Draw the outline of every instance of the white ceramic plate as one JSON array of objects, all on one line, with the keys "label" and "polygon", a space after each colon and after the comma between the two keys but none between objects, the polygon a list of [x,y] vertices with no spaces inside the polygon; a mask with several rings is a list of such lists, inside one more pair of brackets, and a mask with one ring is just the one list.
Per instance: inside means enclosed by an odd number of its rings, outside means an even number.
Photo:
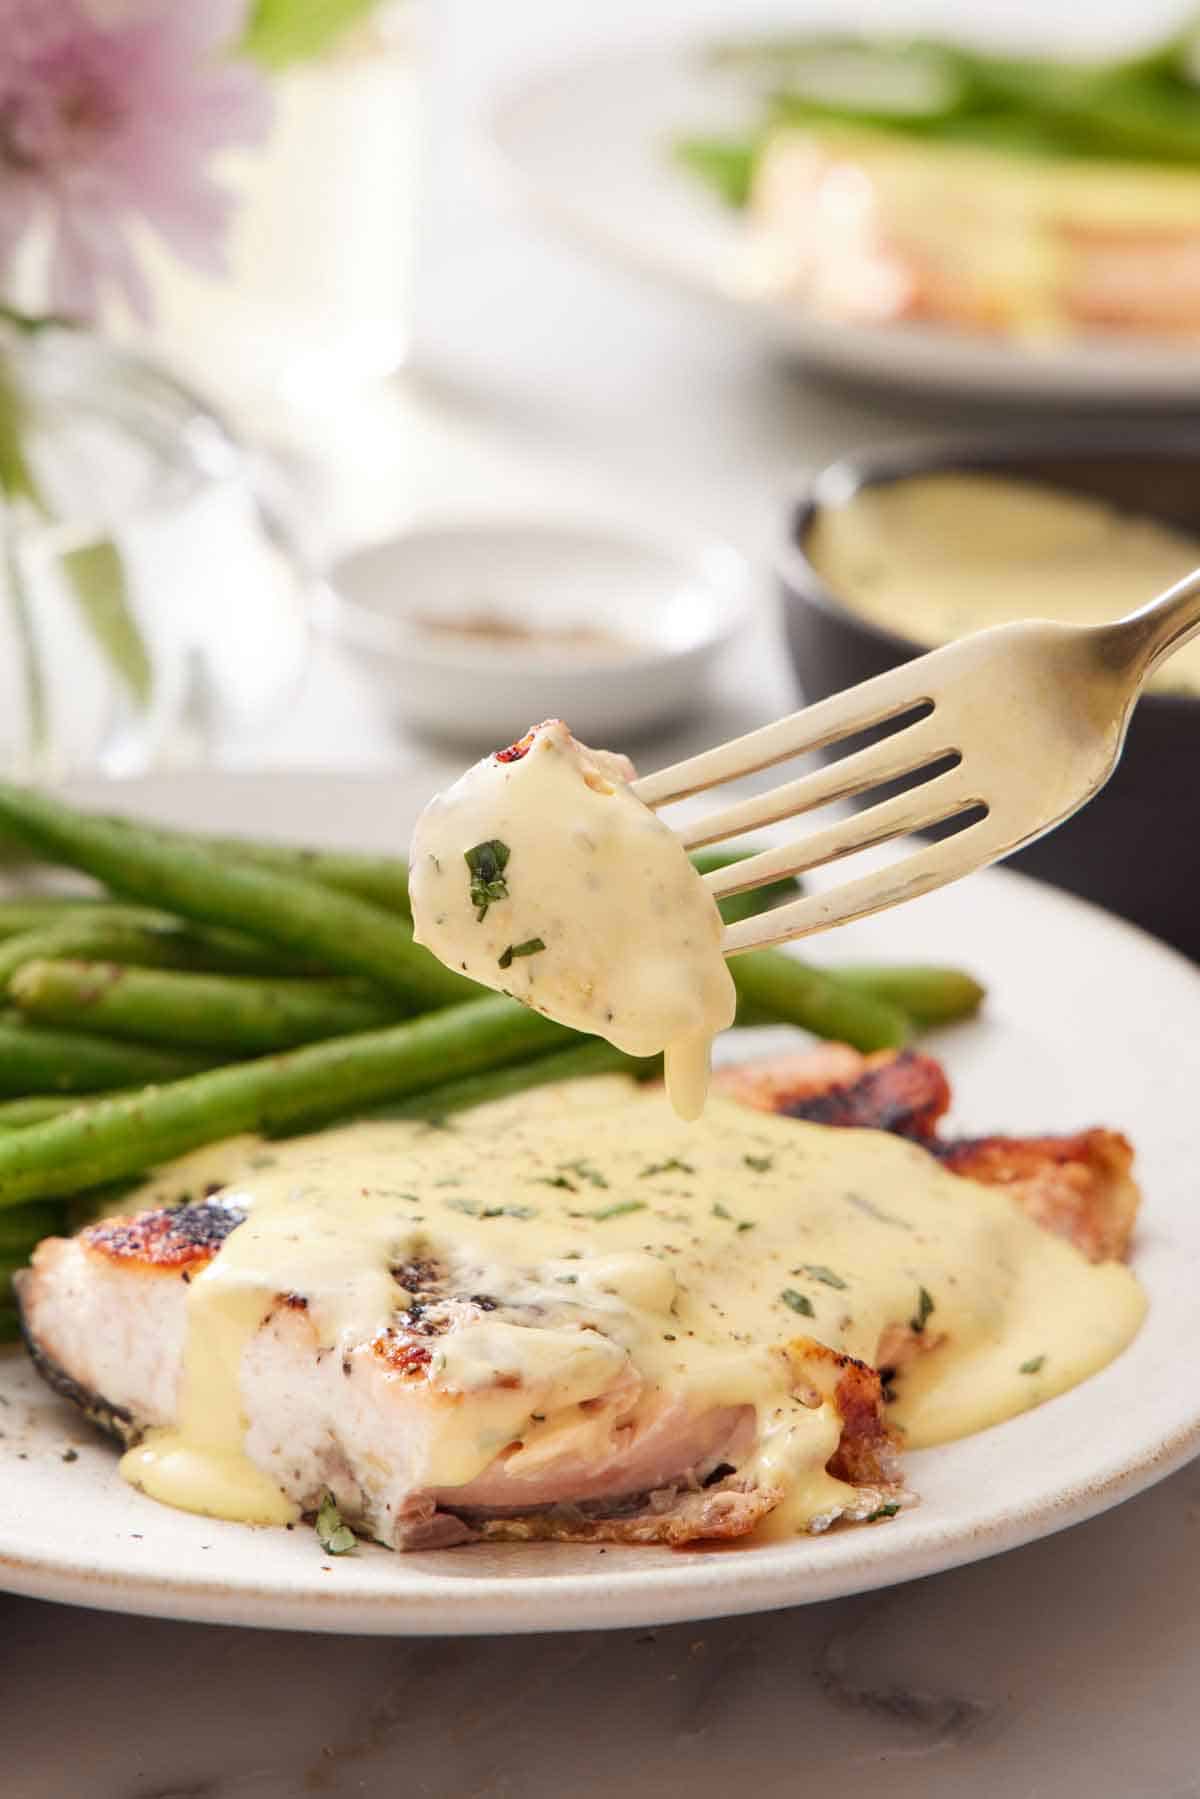
[{"label": "white ceramic plate", "polygon": [[[1086,1518],[1162,1478],[1200,1449],[1200,1393],[1190,1371],[1200,1362],[1200,1206],[1196,1205],[1195,1044],[1200,1041],[1200,971],[1134,929],[1059,893],[1004,873],[988,873],[837,935],[836,954],[961,961],[988,981],[986,1016],[934,1043],[955,1080],[955,1129],[1068,1130],[1099,1121],[1125,1127],[1136,1142],[1146,1201],[1134,1263],[1152,1298],[1148,1321],[1130,1349],[1093,1380],[1037,1410],[965,1441],[906,1458],[921,1504],[888,1524],[775,1546],[699,1553],[547,1545],[487,1546],[400,1556],[373,1545],[331,1561],[306,1527],[289,1532],[214,1522],[161,1507],[120,1482],[115,1452],[35,1378],[19,1351],[0,1355],[0,1585],[36,1596],[133,1612],[244,1624],[377,1633],[475,1633],[649,1624],[798,1604],[891,1584],[1005,1550]],[[77,788],[83,801],[184,823],[383,848],[402,844],[425,789],[389,778],[206,775]]]},{"label": "white ceramic plate", "polygon": [[[708,675],[754,612],[751,570],[735,550],[717,541],[675,539],[628,520],[495,517],[431,522],[349,553],[329,571],[332,628],[377,678],[383,678],[402,717],[438,738],[481,751],[520,735],[528,720],[563,714],[585,741],[621,741],[690,713],[703,701]],[[480,615],[519,621],[535,633],[591,626],[608,632],[621,644],[605,657],[551,649],[546,643],[432,634],[417,621]]]},{"label": "white ceramic plate", "polygon": [[1145,338],[1095,339],[1026,347],[965,333],[906,325],[867,327],[816,318],[798,304],[755,296],[746,282],[744,229],[738,216],[711,199],[703,184],[674,165],[669,148],[680,135],[734,133],[758,112],[744,77],[705,65],[702,44],[606,53],[544,73],[501,95],[491,108],[487,134],[511,186],[546,222],[582,246],[724,306],[733,324],[809,363],[864,379],[961,392],[1069,399],[1079,403],[1140,402],[1163,406],[1192,405],[1200,391],[1200,350]]}]

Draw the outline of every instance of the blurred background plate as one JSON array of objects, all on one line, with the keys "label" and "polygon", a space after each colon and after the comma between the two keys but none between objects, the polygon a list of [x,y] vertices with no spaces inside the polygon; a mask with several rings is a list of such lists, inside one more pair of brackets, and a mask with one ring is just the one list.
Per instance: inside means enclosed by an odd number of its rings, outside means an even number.
[{"label": "blurred background plate", "polygon": [[1200,394],[1200,355],[1195,347],[1132,337],[1026,345],[916,325],[858,326],[815,317],[800,304],[758,297],[747,286],[745,224],[739,215],[724,210],[671,158],[672,143],[682,135],[736,133],[755,118],[758,91],[736,72],[707,65],[702,41],[599,53],[513,83],[491,105],[486,128],[495,159],[513,194],[556,232],[642,275],[708,299],[726,311],[732,326],[812,366],[870,381],[951,393],[1064,400],[1078,405],[1137,404],[1176,408],[1194,405]]}]

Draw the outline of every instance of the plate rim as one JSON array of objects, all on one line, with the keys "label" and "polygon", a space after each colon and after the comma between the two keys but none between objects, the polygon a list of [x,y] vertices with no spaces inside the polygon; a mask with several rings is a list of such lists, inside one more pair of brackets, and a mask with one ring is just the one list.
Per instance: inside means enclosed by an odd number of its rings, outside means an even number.
[{"label": "plate rim", "polygon": [[738,292],[716,274],[704,280],[666,255],[654,254],[608,227],[527,166],[510,141],[514,117],[577,74],[655,61],[679,68],[703,51],[703,39],[682,34],[632,46],[613,43],[563,57],[530,73],[500,81],[485,102],[479,122],[480,146],[493,180],[509,198],[574,247],[742,321],[753,320],[773,346],[802,362],[864,381],[951,394],[1063,398],[1090,410],[1116,405],[1150,405],[1171,413],[1193,408],[1200,389],[1200,345],[1179,348],[1144,334],[1113,344],[1093,337],[1044,346],[990,340],[980,335],[911,324],[874,327],[807,316],[799,306]]}]

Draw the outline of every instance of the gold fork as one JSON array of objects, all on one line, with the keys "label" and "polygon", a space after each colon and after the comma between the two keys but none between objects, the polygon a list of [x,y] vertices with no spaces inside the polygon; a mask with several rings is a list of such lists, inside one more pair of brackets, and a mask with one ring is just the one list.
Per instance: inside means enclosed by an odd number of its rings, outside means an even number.
[{"label": "gold fork", "polygon": [[1133,707],[1150,675],[1200,630],[1200,569],[1142,608],[1113,624],[1086,628],[1031,620],[975,633],[760,729],[637,781],[632,790],[653,809],[899,720],[894,732],[819,769],[678,828],[683,847],[693,849],[848,800],[902,777],[924,776],[915,785],[778,848],[770,849],[704,877],[715,899],[808,871],[920,830],[961,818],[961,828],[939,841],[922,844],[883,868],[725,927],[722,944],[727,955],[792,940],[898,905],[1008,855],[1068,818],[1100,790],[1117,764]]}]

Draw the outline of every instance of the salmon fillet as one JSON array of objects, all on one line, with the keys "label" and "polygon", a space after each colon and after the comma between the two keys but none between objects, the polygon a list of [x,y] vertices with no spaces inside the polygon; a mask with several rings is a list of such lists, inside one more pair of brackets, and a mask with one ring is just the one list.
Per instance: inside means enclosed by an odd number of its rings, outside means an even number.
[{"label": "salmon fillet", "polygon": [[842,1045],[828,1045],[811,1053],[726,1068],[714,1076],[715,1087],[750,1107],[835,1126],[885,1129],[923,1144],[950,1171],[989,1186],[1004,1186],[1033,1221],[1070,1241],[1093,1262],[1126,1258],[1141,1196],[1132,1175],[1133,1148],[1121,1133],[1098,1128],[1066,1136],[943,1138],[937,1133],[952,1098],[945,1072],[933,1058],[914,1051],[884,1051],[865,1057]]},{"label": "salmon fillet", "polygon": [[[303,1293],[278,1293],[245,1351],[240,1375],[250,1457],[308,1514],[332,1491],[343,1516],[380,1541],[400,1549],[441,1547],[478,1539],[687,1544],[745,1536],[779,1503],[781,1492],[738,1475],[757,1437],[754,1407],[725,1404],[698,1411],[670,1393],[647,1394],[627,1370],[590,1407],[587,1455],[565,1446],[537,1469],[515,1473],[505,1450],[467,1484],[441,1489],[425,1477],[426,1438],[454,1399],[429,1378],[436,1339],[483,1315],[526,1326],[544,1323],[431,1259],[391,1269],[408,1302],[381,1333],[333,1352],[322,1348]],[[43,1377],[123,1444],[177,1419],[186,1331],[186,1289],[245,1216],[235,1202],[219,1193],[201,1202],[98,1222],[73,1239],[46,1239],[18,1284],[26,1342]],[[1126,1140],[1099,1130],[1078,1137],[941,1142],[935,1133],[950,1101],[946,1076],[933,1059],[908,1052],[866,1056],[833,1044],[802,1056],[722,1071],[716,1083],[740,1103],[822,1123],[893,1131],[933,1150],[952,1171],[1007,1188],[1032,1217],[1097,1257],[1124,1253],[1137,1201]],[[841,1437],[826,1470],[855,1490],[844,1516],[865,1519],[903,1496],[886,1411],[886,1381],[937,1338],[899,1325],[884,1334],[874,1367],[800,1336],[787,1345],[795,1393],[803,1405],[832,1401]]]},{"label": "salmon fillet", "polygon": [[1152,335],[1176,342],[1194,338],[1200,328],[1200,238],[1195,171],[1052,157],[1020,162],[982,146],[925,144],[880,131],[829,128],[776,131],[759,162],[750,208],[751,262],[757,284],[776,297],[800,301],[818,313],[870,324],[930,324],[989,335],[1045,335],[1046,331]]}]

